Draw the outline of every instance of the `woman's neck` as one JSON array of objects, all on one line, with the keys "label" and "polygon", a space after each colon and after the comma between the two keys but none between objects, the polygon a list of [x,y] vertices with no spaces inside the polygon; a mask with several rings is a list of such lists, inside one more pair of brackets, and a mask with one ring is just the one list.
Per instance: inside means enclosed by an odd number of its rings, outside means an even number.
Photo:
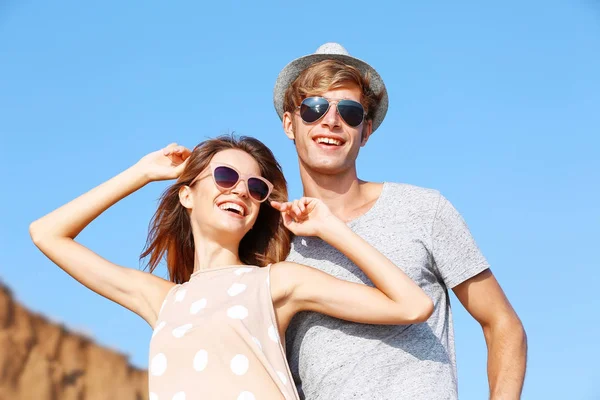
[{"label": "woman's neck", "polygon": [[226,245],[205,239],[199,240],[195,239],[194,272],[207,270],[233,265],[241,265],[242,263],[238,254],[239,243]]}]

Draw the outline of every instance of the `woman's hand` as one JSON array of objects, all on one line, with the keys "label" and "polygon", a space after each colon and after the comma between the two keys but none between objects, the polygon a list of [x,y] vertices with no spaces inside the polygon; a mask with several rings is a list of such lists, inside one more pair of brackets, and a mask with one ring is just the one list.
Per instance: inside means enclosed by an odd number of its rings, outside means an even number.
[{"label": "woman's hand", "polygon": [[191,150],[173,143],[166,147],[157,151],[148,154],[139,160],[136,166],[150,181],[156,181],[174,179],[178,178],[181,174],[185,167],[187,160],[191,154]]},{"label": "woman's hand", "polygon": [[279,203],[281,202],[271,201],[271,205],[276,209],[281,212],[285,226],[296,235],[301,236],[321,236],[324,230],[326,224],[331,222],[331,219],[336,219],[329,209],[320,199],[304,197],[291,202]]},{"label": "woman's hand", "polygon": [[144,318],[150,325],[154,325],[163,300],[172,283],[148,273],[123,267],[111,262],[74,240],[82,230],[106,210],[122,199],[141,188],[150,181],[177,178],[183,170],[191,152],[183,147],[172,144],[165,148],[147,155],[134,165],[30,224],[30,234],[34,243],[49,259],[82,284],[99,294],[133,311]]}]

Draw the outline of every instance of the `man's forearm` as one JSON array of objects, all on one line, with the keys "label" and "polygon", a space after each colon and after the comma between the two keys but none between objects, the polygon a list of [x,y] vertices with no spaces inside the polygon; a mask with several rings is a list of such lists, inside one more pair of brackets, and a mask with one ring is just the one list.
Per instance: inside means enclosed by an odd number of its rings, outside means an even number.
[{"label": "man's forearm", "polygon": [[490,390],[490,400],[507,400],[520,399],[522,389],[526,370],[527,350],[527,341],[526,334],[522,325],[518,319],[511,318],[511,320],[499,321],[494,324],[484,328],[484,333],[488,349],[488,375]]}]

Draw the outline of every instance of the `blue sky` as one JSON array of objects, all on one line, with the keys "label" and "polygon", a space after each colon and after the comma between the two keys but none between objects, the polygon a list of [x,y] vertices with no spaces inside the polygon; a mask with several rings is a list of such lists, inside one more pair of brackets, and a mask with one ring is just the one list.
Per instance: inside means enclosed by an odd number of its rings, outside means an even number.
[{"label": "blue sky", "polygon": [[[285,170],[292,196],[301,194],[294,148],[284,135],[271,101],[276,75],[290,60],[312,52],[325,41],[341,42],[351,54],[372,63],[386,81],[390,100],[389,115],[359,156],[359,175],[367,180],[404,182],[440,190],[461,211],[528,332],[530,351],[524,399],[597,399],[600,395],[598,298],[594,293],[600,275],[597,257],[600,215],[600,1],[505,1],[492,4],[472,1],[370,2],[345,1],[324,3],[242,2],[43,2],[10,0],[0,3],[0,136],[4,151],[0,160],[3,182],[0,200],[0,277],[26,306],[131,356],[131,362],[145,368],[150,329],[140,318],[79,285],[35,249],[28,236],[28,223],[123,170],[147,153],[174,141],[191,147],[206,138],[230,131],[258,137],[273,149]],[[136,268],[156,200],[168,183],[153,183],[126,199],[97,219],[79,236],[82,242],[112,261]],[[479,326],[453,298],[461,400],[486,398],[486,346]]]}]

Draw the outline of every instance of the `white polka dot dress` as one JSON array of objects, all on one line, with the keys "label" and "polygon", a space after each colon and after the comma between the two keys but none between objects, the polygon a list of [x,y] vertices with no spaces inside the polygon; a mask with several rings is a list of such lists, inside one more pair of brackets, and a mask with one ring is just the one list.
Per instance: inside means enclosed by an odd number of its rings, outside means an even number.
[{"label": "white polka dot dress", "polygon": [[235,266],[197,272],[185,284],[174,286],[166,296],[155,327],[150,344],[149,375],[149,400],[223,399],[240,400],[268,400],[275,399],[294,400],[298,398],[278,332],[269,284],[270,267]]}]

